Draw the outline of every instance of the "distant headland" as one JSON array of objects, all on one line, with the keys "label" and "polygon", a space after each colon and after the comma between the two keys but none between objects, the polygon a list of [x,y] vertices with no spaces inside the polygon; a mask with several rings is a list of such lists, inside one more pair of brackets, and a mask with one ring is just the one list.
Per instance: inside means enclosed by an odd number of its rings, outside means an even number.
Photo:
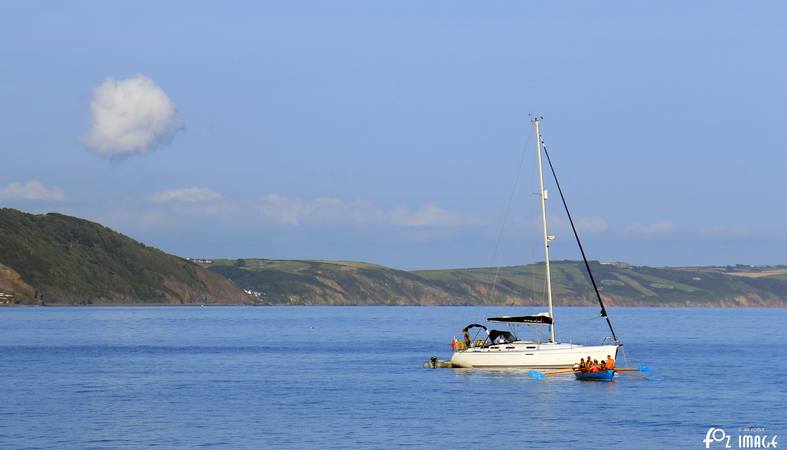
[{"label": "distant headland", "polygon": [[[0,210],[0,305],[213,305],[542,305],[544,279],[542,266],[538,264],[504,267],[405,271],[362,262],[298,260],[182,258],[145,245],[94,222],[55,213],[35,215],[8,208]],[[763,266],[651,267],[593,261],[591,265],[605,301],[610,306],[717,307],[787,307],[787,266]],[[595,302],[586,272],[579,261],[555,261],[552,266],[553,290],[557,304],[564,306],[592,306]]]}]

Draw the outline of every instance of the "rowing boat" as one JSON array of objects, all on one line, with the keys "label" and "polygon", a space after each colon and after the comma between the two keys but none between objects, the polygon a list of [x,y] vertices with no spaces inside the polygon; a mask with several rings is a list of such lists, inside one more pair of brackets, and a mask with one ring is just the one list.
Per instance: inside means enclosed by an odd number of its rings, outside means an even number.
[{"label": "rowing boat", "polygon": [[613,381],[615,370],[606,370],[593,373],[574,372],[575,376],[577,380],[596,381]]}]

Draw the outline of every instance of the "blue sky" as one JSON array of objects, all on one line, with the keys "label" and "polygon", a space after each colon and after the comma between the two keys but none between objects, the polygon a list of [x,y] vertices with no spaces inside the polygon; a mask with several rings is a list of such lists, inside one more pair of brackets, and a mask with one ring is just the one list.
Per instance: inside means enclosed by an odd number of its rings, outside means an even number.
[{"label": "blue sky", "polygon": [[[0,6],[0,162],[0,205],[35,212],[58,211],[99,221],[148,244],[183,256],[358,259],[405,268],[473,266],[520,263],[542,259],[533,222],[536,216],[534,153],[528,113],[544,115],[543,132],[592,258],[655,265],[787,263],[787,213],[784,208],[787,130],[787,29],[782,24],[787,8],[783,2],[655,2],[293,2],[228,3],[170,2],[3,2]],[[558,240],[552,245],[555,258],[578,258],[554,194],[549,210]],[[523,150],[526,158],[507,219],[503,220]],[[495,253],[502,225],[502,244]]]}]

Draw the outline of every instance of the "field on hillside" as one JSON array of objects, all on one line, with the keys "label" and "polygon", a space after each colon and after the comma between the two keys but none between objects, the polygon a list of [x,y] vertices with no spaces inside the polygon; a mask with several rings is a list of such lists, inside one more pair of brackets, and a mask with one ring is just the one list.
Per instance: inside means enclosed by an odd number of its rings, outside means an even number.
[{"label": "field on hillside", "polygon": [[[242,259],[238,260],[215,260],[206,267],[229,278],[245,289],[256,291],[265,302],[272,304],[435,304],[458,305],[495,304],[538,305],[545,303],[545,281],[543,263],[497,268],[477,268],[404,271],[361,262]],[[592,261],[591,266],[602,295],[610,305],[669,306],[784,306],[787,302],[787,267],[754,267],[748,266],[659,268]],[[565,305],[591,305],[595,303],[590,280],[583,264],[577,261],[555,261],[552,265],[553,293],[557,303]]]}]

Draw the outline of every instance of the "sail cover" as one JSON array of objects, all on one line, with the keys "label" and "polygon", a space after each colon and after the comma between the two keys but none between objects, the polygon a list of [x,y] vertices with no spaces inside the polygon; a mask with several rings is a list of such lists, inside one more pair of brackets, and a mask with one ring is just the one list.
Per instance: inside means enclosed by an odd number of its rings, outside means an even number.
[{"label": "sail cover", "polygon": [[507,316],[493,317],[487,318],[488,321],[497,322],[520,323],[548,324],[552,324],[553,322],[552,318],[548,315],[544,314],[537,314],[539,315],[521,316]]}]

